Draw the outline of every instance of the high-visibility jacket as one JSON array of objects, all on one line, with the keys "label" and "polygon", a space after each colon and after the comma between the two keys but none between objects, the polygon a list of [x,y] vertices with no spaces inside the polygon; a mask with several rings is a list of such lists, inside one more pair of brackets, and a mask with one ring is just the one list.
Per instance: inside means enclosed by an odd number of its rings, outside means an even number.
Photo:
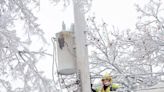
[{"label": "high-visibility jacket", "polygon": [[116,90],[118,87],[119,89],[119,85],[113,84],[112,85],[106,88],[106,89],[105,91],[103,87],[98,87],[96,91],[97,92],[108,92]]},{"label": "high-visibility jacket", "polygon": [[110,87],[107,87],[105,91],[103,87],[101,87],[97,89],[96,92],[110,92]]}]

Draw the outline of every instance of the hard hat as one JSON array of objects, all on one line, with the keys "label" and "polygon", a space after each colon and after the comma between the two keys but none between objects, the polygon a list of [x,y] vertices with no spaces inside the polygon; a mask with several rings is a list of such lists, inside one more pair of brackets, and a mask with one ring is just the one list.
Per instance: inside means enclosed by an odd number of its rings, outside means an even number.
[{"label": "hard hat", "polygon": [[108,81],[112,82],[112,78],[110,74],[109,73],[105,73],[102,78],[102,82],[104,80],[110,80]]}]

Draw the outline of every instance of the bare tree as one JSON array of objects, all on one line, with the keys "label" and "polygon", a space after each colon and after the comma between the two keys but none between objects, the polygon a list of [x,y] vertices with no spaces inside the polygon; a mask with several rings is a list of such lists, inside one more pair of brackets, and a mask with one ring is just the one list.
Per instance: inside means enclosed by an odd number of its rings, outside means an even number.
[{"label": "bare tree", "polygon": [[[0,0],[0,91],[5,92],[35,92],[33,91],[40,92],[59,92],[56,88],[55,83],[51,80],[45,78],[42,74],[42,72],[37,69],[36,64],[37,63],[39,59],[38,57],[42,56],[47,54],[41,45],[40,50],[36,51],[31,51],[29,48],[32,43],[31,35],[32,36],[37,36],[41,38],[44,43],[46,43],[46,41],[44,38],[44,32],[40,29],[38,24],[36,23],[37,17],[36,18],[35,13],[39,8],[39,0]],[[24,31],[23,37],[18,36],[17,29],[17,24],[19,24],[20,22],[23,26],[24,24],[24,29],[21,31]]]}]

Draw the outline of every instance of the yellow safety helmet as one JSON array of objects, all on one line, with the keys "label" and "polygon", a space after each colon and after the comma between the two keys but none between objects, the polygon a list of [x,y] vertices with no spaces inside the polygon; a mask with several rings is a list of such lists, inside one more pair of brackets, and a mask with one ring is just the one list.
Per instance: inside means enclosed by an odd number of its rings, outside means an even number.
[{"label": "yellow safety helmet", "polygon": [[105,73],[102,78],[102,81],[106,80],[110,80],[108,81],[112,82],[112,78],[110,74],[109,73]]}]

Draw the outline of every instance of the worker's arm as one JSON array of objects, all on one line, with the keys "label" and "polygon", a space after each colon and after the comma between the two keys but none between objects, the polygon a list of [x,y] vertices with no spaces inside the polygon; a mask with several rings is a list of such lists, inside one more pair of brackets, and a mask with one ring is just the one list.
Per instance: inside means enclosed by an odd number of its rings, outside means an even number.
[{"label": "worker's arm", "polygon": [[120,88],[120,85],[116,84],[112,84],[111,88],[109,89],[112,91],[116,91],[116,89]]}]

